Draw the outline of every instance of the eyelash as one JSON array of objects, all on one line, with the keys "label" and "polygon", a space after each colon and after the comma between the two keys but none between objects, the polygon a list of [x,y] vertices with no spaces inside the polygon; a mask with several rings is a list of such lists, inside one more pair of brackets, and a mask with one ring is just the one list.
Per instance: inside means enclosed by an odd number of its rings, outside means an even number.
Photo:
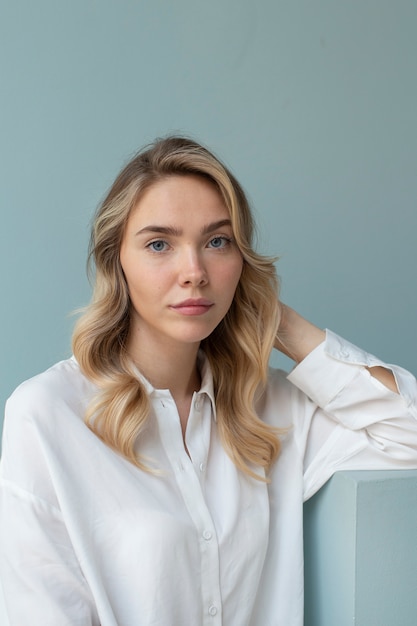
[{"label": "eyelash", "polygon": [[214,249],[223,249],[227,247],[228,245],[232,243],[232,238],[222,235],[218,235],[211,238],[209,243],[211,243],[215,240],[222,240],[224,245],[223,245],[219,248],[214,247],[216,248]]},{"label": "eyelash", "polygon": [[148,243],[146,246],[150,251],[157,254],[165,251],[165,249],[163,250],[156,250],[151,247],[157,244],[161,243],[165,245],[168,245],[168,243],[163,240],[159,239]]},{"label": "eyelash", "polygon": [[[216,235],[210,239],[208,243],[211,243],[215,240],[223,240],[223,246],[217,247],[211,249],[222,250],[232,243],[233,239],[229,237],[222,235]],[[160,254],[166,251],[165,248],[161,250],[156,250],[152,247],[156,244],[164,244],[164,246],[169,246],[169,243],[161,239],[157,239],[148,243],[146,246],[151,252],[156,254]]]}]

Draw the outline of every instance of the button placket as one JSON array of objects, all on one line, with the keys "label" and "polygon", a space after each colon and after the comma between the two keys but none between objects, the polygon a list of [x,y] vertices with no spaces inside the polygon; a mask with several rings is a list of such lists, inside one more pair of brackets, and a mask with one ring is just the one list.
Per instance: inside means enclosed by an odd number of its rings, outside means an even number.
[{"label": "button placket", "polygon": [[195,393],[190,414],[190,426],[187,430],[186,440],[186,444],[190,453],[193,465],[201,484],[203,484],[204,477],[206,470],[206,463],[207,455],[210,443],[211,421],[212,421],[211,404],[205,394]]},{"label": "button placket", "polygon": [[189,471],[176,474],[178,484],[191,517],[200,538],[199,545],[201,564],[201,589],[203,606],[206,607],[206,617],[201,625],[220,626],[221,622],[220,578],[219,549],[212,518],[206,504],[196,472]]},{"label": "button placket", "polygon": [[[212,414],[211,403],[206,401],[204,394],[200,395],[196,394],[190,411],[191,428],[187,428],[186,443],[192,459],[186,454],[179,425],[175,419],[161,419],[160,430],[163,446],[173,468],[176,481],[197,533],[200,556],[201,588],[201,600],[204,612],[203,626],[221,626],[222,620],[220,582],[219,548],[215,529],[210,512],[205,501],[203,489],[206,467],[206,462],[210,441]],[[159,398],[160,403],[159,413],[165,412],[173,413],[175,409],[172,398],[167,397]]]}]

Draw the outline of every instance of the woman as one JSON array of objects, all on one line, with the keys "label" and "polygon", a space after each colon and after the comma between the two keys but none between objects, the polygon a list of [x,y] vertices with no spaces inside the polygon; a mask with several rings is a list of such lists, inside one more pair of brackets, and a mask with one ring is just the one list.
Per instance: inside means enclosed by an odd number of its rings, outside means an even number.
[{"label": "woman", "polygon": [[[318,329],[278,301],[274,263],[251,249],[252,217],[244,193],[232,174],[205,148],[188,139],[173,137],[161,140],[139,153],[121,172],[96,215],[90,247],[96,270],[94,298],[76,326],[73,341],[74,356],[20,386],[7,403],[1,471],[2,580],[11,624],[91,626],[177,626],[182,625],[295,626],[303,624],[302,505],[337,470],[417,467],[417,385],[413,376],[400,368],[389,367],[328,331]],[[267,368],[273,346],[293,358],[297,365],[289,376]]]}]

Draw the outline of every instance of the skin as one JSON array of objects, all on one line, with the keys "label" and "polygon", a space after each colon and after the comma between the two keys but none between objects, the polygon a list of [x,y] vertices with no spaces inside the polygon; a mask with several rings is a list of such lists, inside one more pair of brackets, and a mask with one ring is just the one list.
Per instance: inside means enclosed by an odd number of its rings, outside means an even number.
[{"label": "skin", "polygon": [[[193,394],[201,386],[197,366],[197,354],[201,341],[210,334],[223,318],[230,306],[241,274],[243,263],[241,255],[234,241],[228,211],[217,189],[207,180],[198,176],[169,176],[147,190],[129,216],[121,246],[120,259],[129,290],[133,310],[128,346],[128,350],[137,366],[156,388],[169,389],[176,403],[184,435]],[[325,339],[324,331],[313,325],[288,306],[282,304],[282,317],[275,347],[298,363]],[[393,375],[390,371],[380,367],[369,368],[371,374],[393,391],[398,392]]]},{"label": "skin", "polygon": [[204,178],[189,175],[168,177],[149,188],[129,216],[120,251],[120,260],[126,278],[133,309],[128,349],[135,362],[146,377],[157,388],[169,389],[177,405],[184,433],[193,393],[199,389],[200,381],[196,365],[199,343],[209,335],[224,317],[232,302],[242,270],[243,262],[240,252],[235,244],[228,211],[217,189]]}]

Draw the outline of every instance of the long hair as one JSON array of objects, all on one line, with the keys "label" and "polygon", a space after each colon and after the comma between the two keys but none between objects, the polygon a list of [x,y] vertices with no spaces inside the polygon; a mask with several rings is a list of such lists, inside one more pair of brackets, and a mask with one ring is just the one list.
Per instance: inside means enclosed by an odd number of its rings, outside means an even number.
[{"label": "long hair", "polygon": [[255,468],[269,468],[279,453],[278,431],[264,423],[256,414],[256,404],[265,388],[269,359],[279,323],[278,284],[273,259],[257,254],[252,247],[254,224],[248,201],[242,188],[231,172],[206,148],[187,138],[173,136],[157,140],[136,155],[121,171],[96,213],[91,235],[89,261],[95,265],[95,280],[92,300],[76,324],[73,337],[73,352],[84,375],[98,386],[98,392],[87,411],[86,423],[103,441],[144,471],[150,471],[140,452],[140,437],[150,413],[149,401],[143,384],[139,381],[126,349],[126,343],[129,332],[131,303],[119,256],[122,240],[129,215],[147,189],[159,181],[171,176],[199,175],[211,181],[219,191],[229,212],[235,240],[243,259],[243,269],[231,307],[219,325],[201,344],[212,369],[216,401],[217,422],[223,446],[237,467],[251,476],[260,478]]}]

